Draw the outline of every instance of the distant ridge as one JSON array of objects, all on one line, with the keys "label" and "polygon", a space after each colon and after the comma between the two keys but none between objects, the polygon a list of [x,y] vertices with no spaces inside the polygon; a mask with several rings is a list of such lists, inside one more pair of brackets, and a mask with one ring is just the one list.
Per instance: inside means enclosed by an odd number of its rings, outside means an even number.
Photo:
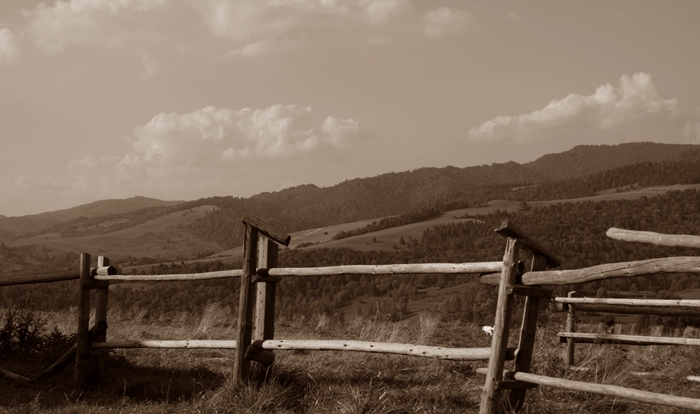
[{"label": "distant ridge", "polygon": [[536,160],[522,165],[523,166],[544,176],[557,180],[561,180],[580,177],[610,169],[643,162],[658,162],[676,158],[682,154],[692,150],[698,150],[700,146],[688,144],[666,144],[646,142],[628,143],[616,145],[581,145],[565,152],[544,155]]},{"label": "distant ridge", "polygon": [[171,206],[183,203],[183,201],[167,201],[139,196],[126,199],[119,199],[101,200],[66,209],[32,215],[13,217],[2,216],[2,224],[0,227],[0,232],[19,233],[36,231],[59,223],[66,222],[83,217],[89,218],[126,213],[152,207]]}]

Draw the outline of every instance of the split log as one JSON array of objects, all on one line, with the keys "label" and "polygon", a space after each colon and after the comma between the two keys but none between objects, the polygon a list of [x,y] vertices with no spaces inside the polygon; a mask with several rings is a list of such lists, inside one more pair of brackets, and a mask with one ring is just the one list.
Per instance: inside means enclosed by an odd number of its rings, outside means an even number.
[{"label": "split log", "polygon": [[268,225],[261,220],[253,217],[247,216],[242,219],[242,222],[255,228],[262,234],[282,245],[288,246],[291,240],[291,235],[281,235],[277,234],[268,228]]},{"label": "split log", "polygon": [[557,297],[553,300],[558,303],[562,303],[577,304],[576,309],[580,309],[579,304],[614,305],[637,306],[664,307],[685,307],[700,308],[700,300],[662,299],[638,299],[616,298],[594,298],[586,297],[582,298],[566,297]]},{"label": "split log", "polygon": [[463,263],[459,264],[441,263],[413,264],[378,265],[350,265],[321,267],[299,268],[283,268],[261,269],[256,270],[259,276],[323,276],[346,275],[381,275],[404,274],[459,274],[482,273],[502,271],[503,262],[482,262],[480,263]]},{"label": "split log", "polygon": [[75,343],[71,348],[58,359],[55,363],[50,366],[40,374],[37,378],[40,378],[52,374],[57,371],[61,369],[71,360],[75,357],[77,347]]},{"label": "split log", "polygon": [[[254,341],[252,346],[265,350],[304,350],[327,351],[348,351],[404,355],[451,360],[488,360],[490,355],[490,348],[449,348],[396,343],[389,343],[346,340],[273,340]],[[92,349],[139,348],[173,348],[196,349],[236,349],[236,340],[142,340],[140,341],[119,341],[95,343],[91,345]],[[508,348],[506,352],[506,359],[512,361],[515,357],[516,348]]]},{"label": "split log", "polygon": [[[700,273],[700,257],[673,257],[671,258],[661,258],[637,261],[606,264],[576,270],[540,271],[528,272],[522,275],[520,282],[525,285],[563,285],[585,283],[612,278],[629,277],[670,273]],[[490,274],[480,277],[480,284],[499,285],[498,275]]]},{"label": "split log", "polygon": [[[566,389],[574,391],[587,392],[624,398],[645,403],[655,404],[700,411],[700,399],[696,399],[685,397],[662,394],[611,385],[568,380],[545,376],[527,373],[508,371],[504,371],[504,377],[513,380],[518,380],[535,384],[549,386]],[[480,368],[475,371],[483,375],[487,373],[485,368]]]},{"label": "split log", "polygon": [[228,270],[212,272],[185,274],[148,275],[98,275],[94,277],[95,280],[108,281],[177,281],[200,280],[225,278],[240,277],[242,273],[241,269],[235,269],[233,270]]},{"label": "split log", "polygon": [[[623,314],[642,314],[664,316],[678,316],[700,317],[700,310],[696,310],[685,308],[669,308],[645,306],[602,305],[593,304],[575,304],[576,312],[580,311],[585,312],[595,312]],[[562,303],[558,303],[559,310],[566,310],[568,304]]]},{"label": "split log", "polygon": [[668,337],[657,337],[629,335],[607,334],[568,332],[557,333],[563,343],[567,338],[571,338],[578,343],[603,343],[618,344],[646,346],[653,345],[683,345],[700,346],[700,339],[692,338]]},{"label": "split log", "polygon": [[606,233],[607,236],[614,239],[623,241],[649,243],[657,245],[666,246],[700,248],[700,236],[692,235],[672,235],[643,231],[636,231],[614,228],[615,227],[609,229]]},{"label": "split log", "polygon": [[542,246],[536,241],[523,232],[513,223],[506,219],[494,231],[505,237],[515,238],[520,244],[536,256],[539,256],[545,259],[549,267],[558,267],[561,265],[562,261]]},{"label": "split log", "polygon": [[20,276],[4,279],[0,279],[0,286],[5,286],[40,283],[47,283],[71,280],[76,280],[80,278],[80,273],[75,271],[64,272],[41,275],[28,275]]},{"label": "split log", "polygon": [[[344,340],[266,340],[261,342],[256,340],[255,345],[263,349],[278,350],[305,350],[328,351],[350,351],[376,353],[405,355],[450,360],[488,360],[490,355],[490,348],[448,348],[398,343],[391,343]],[[515,358],[515,348],[507,348],[506,359],[511,360]]]},{"label": "split log", "polygon": [[115,275],[117,274],[117,270],[115,267],[107,265],[100,265],[98,262],[98,267],[94,268],[91,268],[91,276],[104,276]]},{"label": "split log", "polygon": [[9,379],[10,379],[24,383],[28,383],[31,382],[31,379],[12,372],[6,370],[0,369],[0,375],[1,375]]},{"label": "split log", "polygon": [[129,348],[161,348],[184,349],[236,349],[236,340],[137,340],[135,341],[121,341],[101,342],[93,343],[91,346],[92,349],[106,349]]}]

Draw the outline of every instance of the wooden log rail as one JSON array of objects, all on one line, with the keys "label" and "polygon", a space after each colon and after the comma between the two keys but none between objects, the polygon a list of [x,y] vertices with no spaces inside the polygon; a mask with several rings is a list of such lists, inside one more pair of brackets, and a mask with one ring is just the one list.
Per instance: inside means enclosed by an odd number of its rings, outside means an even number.
[{"label": "wooden log rail", "polygon": [[690,235],[671,235],[642,231],[636,231],[614,228],[615,227],[609,229],[606,233],[607,236],[614,239],[624,241],[649,243],[662,246],[683,247],[700,248],[700,236]]},{"label": "wooden log rail", "polygon": [[[490,348],[451,348],[398,343],[393,343],[347,340],[277,340],[255,340],[252,345],[257,348],[267,350],[304,350],[327,351],[348,351],[402,355],[450,360],[469,361],[485,361],[489,359],[490,353]],[[91,349],[142,348],[204,349],[236,349],[236,340],[141,340],[139,341],[121,341],[93,343]],[[508,348],[506,355],[506,360],[514,360],[516,348]]]},{"label": "wooden log rail", "polygon": [[[521,372],[508,371],[504,371],[503,377],[512,380],[553,387],[582,392],[587,392],[623,398],[646,403],[668,406],[678,408],[700,411],[700,399],[656,393],[613,385],[592,383],[586,382],[569,380],[534,374]],[[483,375],[487,374],[485,368],[478,368],[476,372]]]},{"label": "wooden log rail", "polygon": [[660,307],[683,307],[700,308],[700,300],[687,300],[665,299],[638,299],[616,298],[590,298],[586,297],[582,298],[570,297],[555,297],[555,302],[560,303],[577,304],[577,309],[579,309],[578,304],[616,305],[635,306]]},{"label": "wooden log rail", "polygon": [[[261,277],[327,276],[350,275],[385,275],[408,274],[470,274],[500,271],[502,267],[502,262],[478,262],[476,263],[436,263],[414,264],[376,265],[352,265],[304,268],[256,268],[256,275]],[[105,275],[99,274],[93,277],[96,281],[177,281],[200,280],[241,277],[242,273],[241,269],[187,274],[145,275]]]},{"label": "wooden log rail", "polygon": [[[47,274],[39,275],[24,275],[0,280],[0,286],[7,286],[41,283],[50,283],[63,281],[76,280],[80,279],[80,271],[70,271]],[[92,275],[116,275],[116,268],[109,266],[93,268],[90,271]]]},{"label": "wooden log rail", "polygon": [[[613,278],[673,273],[700,273],[700,257],[672,257],[599,265],[581,269],[567,270],[532,271],[523,274],[518,278],[518,282],[524,285],[564,285],[584,283]],[[491,285],[498,285],[500,275],[489,274],[480,278],[480,283]]]},{"label": "wooden log rail", "polygon": [[630,335],[608,334],[570,332],[560,332],[556,335],[560,337],[560,342],[565,342],[569,338],[578,343],[599,343],[633,345],[647,346],[654,345],[685,345],[700,346],[700,339],[693,338],[673,337],[658,337]]}]

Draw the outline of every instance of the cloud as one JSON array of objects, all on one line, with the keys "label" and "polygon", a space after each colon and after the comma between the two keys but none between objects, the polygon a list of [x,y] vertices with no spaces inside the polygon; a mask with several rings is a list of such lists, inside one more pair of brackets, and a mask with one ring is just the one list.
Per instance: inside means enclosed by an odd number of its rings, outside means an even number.
[{"label": "cloud", "polygon": [[15,63],[18,59],[19,54],[19,50],[16,39],[16,35],[8,28],[2,28],[0,31],[0,64],[6,64]]},{"label": "cloud", "polygon": [[427,12],[424,16],[424,32],[427,37],[433,39],[445,36],[463,34],[469,26],[473,24],[473,17],[468,11],[452,9],[447,7],[443,7],[438,9]]},{"label": "cloud", "polygon": [[628,141],[659,140],[691,142],[695,130],[693,126],[700,120],[697,110],[690,110],[681,108],[677,99],[668,98],[659,93],[648,73],[638,73],[633,75],[623,75],[616,86],[609,84],[600,85],[592,95],[571,94],[562,99],[552,101],[542,109],[526,114],[515,116],[499,116],[471,129],[468,133],[468,138],[473,141],[510,141],[527,142],[556,139],[571,138],[594,140],[623,138]]},{"label": "cloud", "polygon": [[227,53],[226,57],[250,57],[264,54],[294,51],[313,42],[334,37],[350,36],[356,38],[366,39],[366,43],[375,44],[377,39],[384,37],[394,24],[405,23],[410,19],[401,19],[410,15],[412,7],[408,0],[309,0],[287,1],[265,0],[191,0],[193,7],[201,13],[204,21],[214,36],[231,40],[241,46]]},{"label": "cloud", "polygon": [[308,42],[304,39],[289,39],[281,40],[273,38],[269,38],[250,43],[241,48],[232,50],[224,54],[224,58],[243,58],[269,54],[275,54],[295,51],[304,47]]},{"label": "cloud", "polygon": [[187,114],[161,113],[155,116],[146,124],[136,127],[130,139],[131,150],[123,156],[110,155],[99,157],[89,154],[70,162],[68,170],[72,178],[71,191],[78,193],[92,192],[108,187],[122,196],[144,193],[155,194],[182,194],[185,189],[196,187],[214,191],[229,187],[233,179],[242,169],[259,167],[269,161],[279,162],[321,151],[336,151],[349,147],[360,134],[359,122],[351,119],[340,119],[330,116],[320,123],[314,121],[312,108],[293,105],[274,105],[264,109],[245,108],[238,110],[208,107]]},{"label": "cloud", "polygon": [[168,0],[56,0],[52,6],[46,6],[43,2],[23,13],[28,20],[27,32],[34,41],[35,45],[47,54],[56,54],[70,44],[77,45],[97,45],[110,47],[121,46],[137,38],[142,42],[144,37],[152,37],[151,29],[147,23],[138,19],[149,12],[163,7]]}]

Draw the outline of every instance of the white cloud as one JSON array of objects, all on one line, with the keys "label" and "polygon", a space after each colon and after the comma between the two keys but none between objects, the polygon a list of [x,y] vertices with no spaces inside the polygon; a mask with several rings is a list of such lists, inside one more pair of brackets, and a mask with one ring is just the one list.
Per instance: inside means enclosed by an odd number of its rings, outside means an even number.
[{"label": "white cloud", "polygon": [[205,22],[214,36],[229,39],[239,44],[239,48],[227,53],[227,57],[247,57],[270,53],[286,52],[298,49],[312,42],[336,36],[348,36],[364,39],[369,39],[367,43],[374,44],[376,39],[386,35],[393,25],[409,21],[401,19],[411,14],[412,6],[408,0],[307,0],[289,1],[267,0],[217,0],[197,1],[191,0],[192,6],[201,13]]},{"label": "white cloud", "polygon": [[301,49],[308,42],[304,39],[292,39],[280,40],[273,38],[269,38],[250,43],[241,48],[232,50],[224,54],[224,58],[243,58],[268,54],[274,54],[286,52],[290,52]]},{"label": "white cloud", "polygon": [[274,105],[264,109],[244,108],[240,110],[208,107],[186,114],[160,113],[144,125],[136,127],[131,138],[131,151],[122,156],[109,155],[100,158],[89,154],[71,161],[68,170],[72,177],[71,192],[81,193],[108,188],[123,196],[145,193],[158,194],[170,191],[180,195],[185,188],[198,187],[218,192],[243,169],[264,164],[266,160],[280,161],[324,150],[338,150],[349,146],[360,133],[359,123],[355,120],[327,117],[320,125],[314,122],[312,108],[292,105]]},{"label": "white cloud", "polygon": [[2,28],[0,31],[0,64],[7,64],[14,63],[18,60],[19,50],[16,39],[16,35],[8,28]]},{"label": "white cloud", "polygon": [[165,5],[167,0],[57,0],[51,7],[41,3],[34,8],[24,12],[25,16],[29,20],[27,30],[38,48],[49,54],[58,53],[70,44],[80,45],[121,46],[136,38],[151,37],[149,25],[137,18],[148,12],[155,10]]},{"label": "white cloud", "polygon": [[437,38],[449,35],[454,35],[463,34],[469,26],[473,24],[473,18],[470,13],[464,10],[451,9],[447,7],[443,7],[438,9],[427,12],[424,16],[424,33],[429,38]]},{"label": "white cloud", "polygon": [[542,109],[526,114],[515,116],[499,116],[469,130],[468,137],[473,141],[513,141],[526,142],[555,139],[574,138],[599,141],[603,139],[616,139],[621,136],[628,140],[641,141],[646,140],[679,142],[677,141],[691,142],[694,131],[693,126],[699,119],[698,112],[680,108],[679,102],[675,99],[665,97],[659,93],[648,73],[638,73],[633,75],[622,76],[617,87],[609,84],[602,85],[591,95],[572,94],[562,99],[552,101]]}]

